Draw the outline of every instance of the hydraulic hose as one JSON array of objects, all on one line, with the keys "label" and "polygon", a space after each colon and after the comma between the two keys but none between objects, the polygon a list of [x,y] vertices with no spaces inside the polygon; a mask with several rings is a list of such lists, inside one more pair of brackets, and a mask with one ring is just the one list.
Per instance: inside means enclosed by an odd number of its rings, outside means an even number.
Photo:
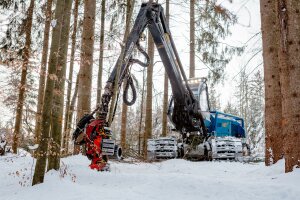
[{"label": "hydraulic hose", "polygon": [[146,63],[143,62],[137,59],[135,59],[131,58],[130,61],[132,63],[136,63],[142,66],[143,67],[148,67],[150,63],[150,58],[146,51],[140,46],[139,41],[138,43],[137,41],[136,46],[138,50],[146,59]]},{"label": "hydraulic hose", "polygon": [[[131,106],[136,102],[137,96],[136,90],[131,76],[128,76],[128,79],[127,79],[123,95],[123,100],[126,105]],[[130,102],[128,99],[128,95],[129,87],[131,88],[132,92],[132,98]]]},{"label": "hydraulic hose", "polygon": [[[131,106],[136,102],[137,96],[136,90],[131,76],[130,75],[126,76],[128,77],[126,83],[123,95],[123,100],[126,105]],[[130,61],[131,64],[136,63],[144,67],[148,67],[150,63],[150,58],[146,51],[140,46],[139,41],[138,43],[137,41],[136,46],[140,53],[144,55],[146,59],[146,61],[145,63],[137,59],[135,59],[131,58]],[[131,88],[132,92],[132,98],[130,102],[128,99],[128,95],[129,87]]]}]

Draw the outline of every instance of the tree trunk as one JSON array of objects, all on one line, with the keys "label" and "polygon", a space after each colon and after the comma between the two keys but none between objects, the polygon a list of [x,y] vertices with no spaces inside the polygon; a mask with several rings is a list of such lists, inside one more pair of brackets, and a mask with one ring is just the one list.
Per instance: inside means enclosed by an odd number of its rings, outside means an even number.
[{"label": "tree trunk", "polygon": [[143,118],[144,108],[144,98],[145,88],[144,90],[145,86],[145,67],[143,70],[143,75],[142,92],[141,100],[140,109],[140,119],[139,124],[138,135],[139,133],[138,140],[138,154],[141,155],[141,145],[142,133],[141,135],[142,127]]},{"label": "tree trunk", "polygon": [[90,113],[91,99],[92,74],[93,62],[94,39],[95,15],[96,5],[96,0],[84,0],[84,11],[83,28],[81,46],[81,55],[80,66],[79,77],[78,100],[78,120],[83,117],[84,114]]},{"label": "tree trunk", "polygon": [[300,167],[300,146],[299,148],[300,140],[300,94],[300,56],[299,52],[300,48],[300,2],[297,0],[285,1],[287,0],[279,0],[278,11],[280,24],[281,42],[281,48],[279,52],[280,66],[280,73],[282,97],[282,111],[283,119],[282,123],[284,138],[285,169],[286,172],[291,172],[294,166]]},{"label": "tree trunk", "polygon": [[105,8],[106,0],[102,0],[101,5],[101,22],[100,39],[100,48],[99,63],[98,74],[97,91],[97,97],[96,104],[99,105],[100,105],[101,98],[102,80],[103,63],[104,47],[104,39],[105,21],[105,12],[106,14]]},{"label": "tree trunk", "polygon": [[[123,151],[127,150],[126,149],[126,136],[127,120],[127,115],[128,107],[123,101],[122,107],[121,124],[121,146]],[[127,81],[124,81],[124,87],[125,89],[125,85]]]},{"label": "tree trunk", "polygon": [[15,126],[12,149],[14,153],[17,153],[17,148],[19,143],[19,139],[21,130],[22,119],[23,105],[25,100],[26,82],[27,73],[29,62],[30,53],[31,39],[32,18],[33,14],[34,6],[34,0],[31,0],[30,3],[27,13],[27,16],[25,28],[25,46],[23,50],[22,59],[23,59],[21,77],[21,82],[20,80],[18,99],[16,113]]},{"label": "tree trunk", "polygon": [[[277,1],[261,0],[260,2],[261,14],[263,46],[264,67],[265,81],[265,139],[266,143],[265,160],[265,164],[268,166],[276,162],[281,159],[283,154],[282,143],[283,137],[281,123],[282,116],[281,97],[280,83],[278,54],[280,38],[279,29],[279,25],[277,17]],[[272,34],[270,34],[270,30],[272,30]]]},{"label": "tree trunk", "polygon": [[144,159],[147,159],[147,140],[151,138],[152,138],[152,90],[153,70],[154,50],[154,42],[152,37],[150,31],[148,31],[148,54],[150,59],[150,63],[147,69],[147,82],[146,105],[146,109],[145,124],[144,143],[143,147]]},{"label": "tree trunk", "polygon": [[69,37],[70,23],[71,9],[73,0],[65,0],[64,13],[61,32],[60,37],[60,42],[58,58],[56,69],[57,81],[56,79],[54,90],[52,112],[51,140],[48,159],[48,171],[53,169],[58,170],[60,166],[60,155],[61,145],[62,129],[63,119],[64,97],[65,82],[66,70],[67,57],[68,49]]},{"label": "tree trunk", "polygon": [[72,87],[74,62],[75,56],[76,44],[77,26],[78,16],[78,12],[79,0],[75,0],[74,11],[73,15],[74,19],[73,26],[73,32],[71,37],[72,41],[71,53],[70,58],[70,63],[68,79],[67,96],[66,104],[66,108],[64,122],[64,132],[62,148],[66,150],[65,152],[67,152],[67,148],[66,149],[68,135],[69,135],[70,130],[68,130],[69,126],[68,121],[69,123],[68,115],[69,117],[70,109],[71,93]]},{"label": "tree trunk", "polygon": [[190,0],[190,69],[189,78],[191,78],[195,77],[195,0]]},{"label": "tree trunk", "polygon": [[[121,127],[121,146],[123,150],[126,150],[126,137],[127,119],[127,113],[128,107],[123,101],[122,110]],[[133,11],[134,5],[135,0],[127,0],[127,8],[126,18],[125,33],[126,37],[124,37],[124,44],[126,43],[128,36],[130,32],[131,23],[131,19]],[[125,89],[126,82],[127,81],[124,81],[123,86]]]},{"label": "tree trunk", "polygon": [[37,111],[36,115],[35,134],[35,142],[38,143],[40,139],[41,127],[42,110],[45,87],[45,83],[46,69],[48,53],[49,41],[50,26],[52,11],[51,13],[52,5],[52,0],[47,0],[46,18],[45,25],[44,34],[43,45],[42,56],[40,72],[39,87],[38,92],[38,96]]},{"label": "tree trunk", "polygon": [[[75,105],[77,97],[79,84],[79,75],[77,75],[76,83],[73,96],[71,102],[69,112],[68,119],[68,123],[66,139],[66,151],[68,154],[68,145],[70,137],[71,126],[72,124],[73,114],[75,110]],[[80,149],[80,146],[77,146],[77,148],[74,147],[73,155],[74,154],[78,154]]]},{"label": "tree trunk", "polygon": [[[167,136],[167,121],[168,103],[168,77],[166,72],[165,71],[164,78],[164,88],[163,105],[163,110],[162,127],[162,135],[163,137]],[[169,23],[170,14],[169,13],[169,0],[166,0],[166,19],[169,27],[170,24]]]},{"label": "tree trunk", "polygon": [[42,115],[41,138],[39,142],[39,147],[37,151],[37,159],[33,179],[32,185],[37,185],[35,184],[43,183],[44,179],[46,164],[48,148],[48,142],[51,120],[51,112],[53,100],[53,94],[55,81],[57,77],[56,75],[57,57],[59,51],[60,37],[62,22],[64,8],[65,0],[60,0],[62,1],[57,1],[56,6],[55,14],[56,24],[53,28],[52,35],[52,40],[51,44],[49,60],[48,65],[48,74],[46,82],[46,85]]}]

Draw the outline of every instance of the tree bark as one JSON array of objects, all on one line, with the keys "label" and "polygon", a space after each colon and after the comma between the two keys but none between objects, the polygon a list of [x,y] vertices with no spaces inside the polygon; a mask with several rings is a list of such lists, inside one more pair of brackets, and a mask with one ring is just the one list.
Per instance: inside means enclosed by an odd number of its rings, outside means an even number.
[{"label": "tree bark", "polygon": [[52,11],[52,0],[47,0],[46,18],[44,32],[43,46],[42,55],[39,84],[38,95],[38,99],[36,116],[35,133],[35,142],[38,143],[40,139],[41,127],[42,109],[43,105],[43,101],[45,89],[46,68],[47,62],[49,44],[49,40],[50,26]]},{"label": "tree bark", "polygon": [[[75,105],[77,97],[79,84],[79,75],[77,75],[76,83],[73,95],[71,102],[70,107],[68,118],[67,137],[66,135],[66,151],[68,154],[68,143],[70,138],[70,134],[72,122],[73,116],[75,109]],[[77,146],[77,149],[75,146],[74,149],[73,154],[78,154],[80,149],[80,146]]]},{"label": "tree bark", "polygon": [[65,80],[66,72],[66,68],[68,49],[69,37],[70,23],[71,9],[73,0],[65,0],[64,13],[61,32],[60,37],[60,41],[58,59],[57,63],[56,70],[57,79],[55,83],[54,90],[53,100],[52,113],[51,140],[48,158],[48,166],[47,170],[59,170],[60,164],[60,154],[61,146],[62,130],[63,118],[64,98]]},{"label": "tree bark", "polygon": [[195,77],[195,0],[190,0],[190,69],[189,78],[191,78]]},{"label": "tree bark", "polygon": [[[127,121],[127,115],[128,107],[123,101],[122,107],[121,124],[121,146],[123,151],[126,151],[126,137]],[[125,86],[126,82],[126,80],[124,83]]]},{"label": "tree bark", "polygon": [[[278,54],[280,38],[279,28],[279,24],[277,16],[277,1],[262,0],[260,1],[261,5],[261,17],[263,45],[264,68],[265,80],[265,139],[266,143],[265,160],[265,164],[268,166],[276,162],[281,159],[283,154],[282,143],[283,137],[281,123],[282,116],[281,97]],[[272,30],[272,34],[270,34],[270,30]]]},{"label": "tree bark", "polygon": [[144,143],[143,147],[144,159],[147,159],[147,140],[151,138],[152,138],[152,88],[153,74],[153,70],[154,50],[154,42],[152,37],[150,31],[148,31],[148,54],[150,59],[150,63],[148,67],[147,68],[147,82],[146,105],[146,109],[145,124]]},{"label": "tree bark", "polygon": [[[163,137],[167,136],[167,121],[168,103],[168,77],[166,72],[165,71],[164,78],[164,88],[163,105],[163,110],[162,127],[162,135]],[[170,16],[169,11],[169,0],[166,0],[166,19],[169,27],[169,20]]]},{"label": "tree bark", "polygon": [[[123,150],[126,150],[126,137],[127,119],[127,113],[128,107],[123,101],[122,110],[121,127],[121,146]],[[125,44],[128,38],[130,31],[132,14],[133,12],[134,4],[135,0],[127,0],[126,21],[125,30],[124,43]],[[125,89],[126,82],[126,80],[123,84],[123,85]]]},{"label": "tree bark", "polygon": [[49,60],[48,65],[48,74],[46,82],[46,85],[42,115],[41,138],[39,142],[39,147],[37,150],[37,159],[33,178],[32,185],[37,185],[35,184],[43,183],[44,179],[47,158],[49,133],[50,129],[51,121],[51,111],[53,100],[53,93],[55,81],[57,77],[56,74],[57,56],[59,52],[60,37],[62,22],[65,0],[61,0],[56,2],[56,7],[55,14],[56,24],[53,28],[52,35],[52,40],[51,44]]},{"label": "tree bark", "polygon": [[68,79],[67,94],[66,107],[64,125],[64,132],[62,148],[66,150],[65,152],[67,152],[67,145],[68,136],[70,132],[69,128],[69,119],[68,119],[70,111],[71,92],[72,88],[74,62],[75,56],[76,44],[77,26],[78,16],[78,12],[79,0],[75,0],[74,11],[73,15],[74,19],[73,26],[73,32],[71,37],[72,41],[71,52],[70,59],[70,63]]},{"label": "tree bark", "polygon": [[285,1],[287,0],[279,0],[278,9],[279,19],[280,23],[281,43],[279,54],[280,64],[280,77],[281,81],[282,103],[282,113],[283,117],[282,124],[284,137],[285,171],[290,173],[296,165],[299,169],[300,165],[300,149],[299,145],[300,141],[300,81],[300,53],[299,55],[300,47],[300,2],[297,0]]},{"label": "tree bark", "polygon": [[103,64],[104,46],[104,39],[105,21],[105,12],[106,14],[105,8],[106,0],[102,0],[101,5],[101,22],[100,39],[100,47],[99,64],[98,74],[97,91],[97,99],[96,104],[99,105],[100,105],[101,98],[102,80]]},{"label": "tree bark", "polygon": [[142,127],[143,118],[144,108],[144,98],[145,88],[144,90],[145,86],[145,67],[143,70],[143,75],[142,92],[141,100],[140,109],[140,119],[139,124],[138,135],[139,133],[138,140],[138,154],[141,155],[141,145],[142,133],[141,135]]},{"label": "tree bark", "polygon": [[90,113],[91,99],[92,74],[93,62],[94,40],[95,16],[96,4],[96,0],[84,0],[84,11],[83,28],[81,46],[81,55],[80,66],[79,77],[78,100],[78,121],[85,114]]},{"label": "tree bark", "polygon": [[31,37],[32,19],[34,7],[34,0],[31,0],[30,3],[29,7],[27,11],[27,16],[25,28],[25,47],[24,47],[22,56],[23,60],[22,66],[21,79],[19,87],[18,101],[17,104],[16,112],[15,127],[13,139],[13,143],[12,148],[14,153],[17,153],[17,149],[19,142],[20,134],[21,130],[22,118],[23,107],[25,99],[26,85],[26,81],[27,73],[29,62],[30,55]]}]

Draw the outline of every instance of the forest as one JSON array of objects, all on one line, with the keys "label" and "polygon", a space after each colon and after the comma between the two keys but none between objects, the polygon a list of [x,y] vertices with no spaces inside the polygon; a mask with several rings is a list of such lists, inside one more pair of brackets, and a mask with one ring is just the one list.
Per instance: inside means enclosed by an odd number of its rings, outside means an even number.
[{"label": "forest", "polygon": [[[0,192],[4,199],[38,199],[44,194],[46,199],[95,199],[101,196],[108,199],[193,199],[197,198],[224,199],[297,199],[300,195],[299,183],[300,173],[300,1],[295,0],[122,0],[0,0],[0,113],[0,169]],[[86,191],[86,185],[91,185],[90,192]]]}]

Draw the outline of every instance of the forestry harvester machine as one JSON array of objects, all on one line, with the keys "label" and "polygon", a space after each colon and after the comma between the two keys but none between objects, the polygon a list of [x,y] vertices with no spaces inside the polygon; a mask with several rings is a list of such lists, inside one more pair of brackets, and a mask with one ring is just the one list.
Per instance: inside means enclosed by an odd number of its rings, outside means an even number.
[{"label": "forestry harvester machine", "polygon": [[[246,137],[244,127],[244,120],[240,117],[218,111],[211,110],[210,105],[208,92],[207,79],[205,78],[192,78],[188,80],[188,84],[192,91],[196,99],[200,105],[198,107],[203,117],[205,126],[207,131],[208,139],[201,143],[195,141],[195,137],[187,137],[185,141],[181,139],[177,140],[174,136],[168,137],[162,137],[148,140],[148,159],[152,160],[176,158],[185,158],[191,160],[211,160],[215,159],[222,160],[226,160],[247,161],[249,158],[249,147],[246,141]],[[171,117],[174,109],[173,98],[171,98],[168,113],[169,117]]]},{"label": "forestry harvester machine", "polygon": [[[177,51],[168,25],[161,5],[156,3],[143,3],[141,7],[132,29],[127,39],[124,52],[120,55],[116,64],[106,84],[101,100],[101,104],[90,114],[85,115],[79,122],[76,129],[73,134],[73,138],[76,144],[86,144],[86,155],[91,160],[90,169],[103,170],[107,169],[108,156],[120,156],[122,150],[116,146],[114,141],[111,136],[110,125],[107,119],[110,101],[113,95],[115,84],[119,91],[123,82],[126,83],[123,97],[123,101],[129,106],[134,104],[136,99],[136,92],[130,72],[131,66],[136,63],[144,67],[148,66],[150,62],[149,57],[139,44],[139,41],[145,29],[148,28],[154,41],[170,81],[173,94],[172,101],[172,112],[169,117],[175,128],[182,136],[183,141],[190,146],[194,148],[200,145],[205,145],[209,149],[207,129],[202,115],[199,102],[195,97],[190,87]],[[146,62],[133,58],[133,52],[135,48],[146,58]],[[128,101],[128,91],[130,87],[132,91],[132,98]],[[112,101],[111,104],[117,104]]]}]

